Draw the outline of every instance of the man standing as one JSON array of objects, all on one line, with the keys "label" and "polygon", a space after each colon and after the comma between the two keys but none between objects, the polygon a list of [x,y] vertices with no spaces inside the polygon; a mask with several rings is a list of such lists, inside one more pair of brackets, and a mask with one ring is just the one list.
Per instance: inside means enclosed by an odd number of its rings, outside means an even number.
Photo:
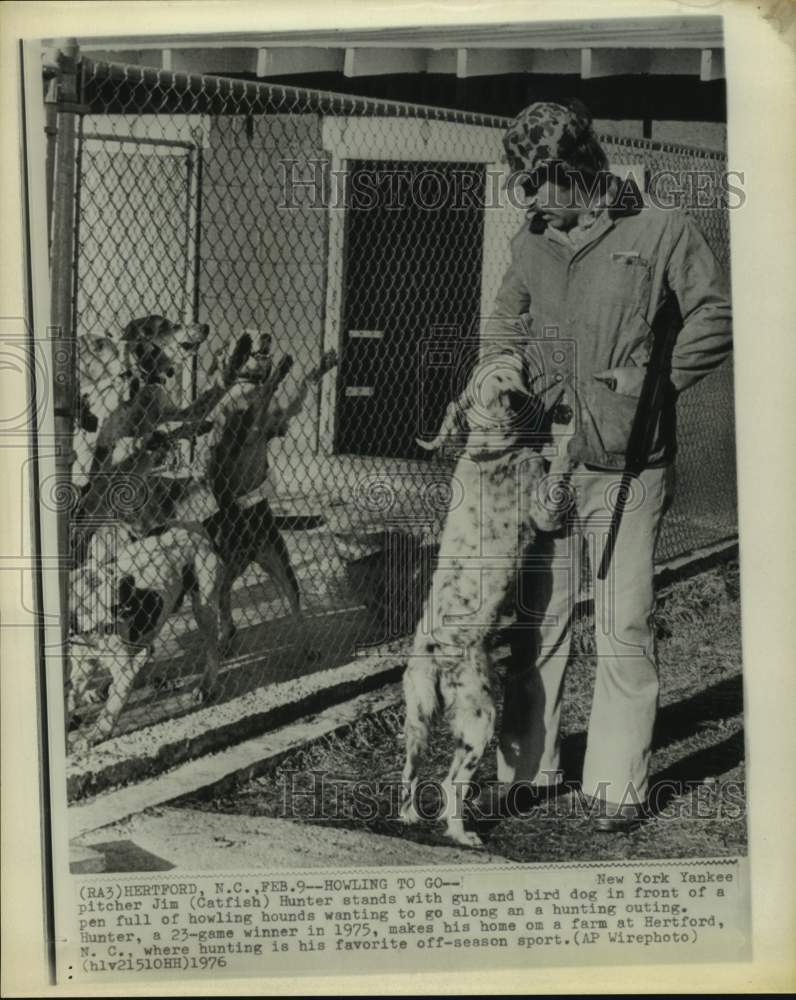
[{"label": "man standing", "polygon": [[[612,176],[584,106],[539,102],[527,107],[510,126],[503,139],[510,168],[530,199],[531,218],[513,240],[511,261],[484,332],[483,365],[507,344],[528,343],[528,322],[533,339],[554,333],[574,343],[574,364],[568,380],[579,426],[569,449],[579,460],[573,476],[577,509],[568,529],[544,539],[545,565],[529,572],[520,604],[521,621],[507,685],[498,759],[499,781],[544,788],[560,782],[559,727],[564,675],[571,642],[572,611],[579,592],[581,539],[591,540],[598,665],[582,779],[582,790],[598,805],[593,817],[598,831],[624,830],[638,821],[647,796],[651,746],[659,689],[652,625],[654,549],[661,519],[671,499],[675,438],[674,409],[677,395],[719,365],[731,351],[731,316],[727,281],[696,224],[682,212],[645,205],[638,189]],[[596,576],[653,339],[652,325],[662,303],[673,295],[682,320],[672,351],[667,395],[651,451],[624,512],[607,578],[601,582]]]}]

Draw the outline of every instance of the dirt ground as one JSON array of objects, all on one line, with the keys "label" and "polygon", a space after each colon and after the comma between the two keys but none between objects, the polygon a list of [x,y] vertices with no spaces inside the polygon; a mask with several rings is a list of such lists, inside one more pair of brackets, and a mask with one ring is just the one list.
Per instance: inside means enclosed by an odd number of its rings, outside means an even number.
[{"label": "dirt ground", "polygon": [[[470,821],[486,843],[480,852],[449,845],[433,818],[407,830],[395,819],[403,751],[400,685],[394,685],[395,705],[296,751],[258,777],[215,797],[202,794],[147,811],[79,838],[88,871],[222,870],[348,866],[563,862],[745,855],[746,851],[743,710],[740,633],[739,572],[732,561],[659,589],[655,619],[661,677],[661,703],[653,754],[653,785],[660,790],[655,814],[631,834],[595,835],[577,788],[595,672],[592,623],[587,615],[576,626],[576,650],[569,668],[563,718],[563,762],[568,791],[533,809],[499,817],[489,810],[491,784],[495,776],[494,748],[489,749],[475,778],[482,792],[470,809]],[[437,725],[423,768],[424,777],[441,779],[451,752],[444,725]],[[423,799],[431,817],[435,808],[434,785],[428,784]]]},{"label": "dirt ground", "polygon": [[[475,778],[483,792],[475,802],[472,821],[486,842],[479,858],[527,862],[743,855],[746,851],[743,710],[740,632],[739,576],[737,563],[729,562],[660,589],[655,618],[661,678],[661,704],[654,745],[652,782],[659,792],[655,814],[632,833],[595,835],[577,788],[596,666],[590,618],[578,622],[576,649],[568,673],[563,722],[563,764],[569,791],[531,810],[497,818],[489,807],[489,787],[495,777],[495,755],[489,749]],[[198,796],[177,805],[190,812],[197,834],[203,829],[196,812],[204,812],[214,828],[225,821],[234,830],[256,819],[268,824],[275,848],[301,844],[301,864],[329,864],[327,847],[337,839],[341,861],[350,853],[369,864],[426,864],[429,848],[440,863],[455,859],[433,819],[407,831],[396,819],[396,796],[402,762],[402,711],[397,705],[293,753],[271,771],[219,797]],[[423,769],[424,777],[440,780],[451,756],[444,725],[437,726]]]}]

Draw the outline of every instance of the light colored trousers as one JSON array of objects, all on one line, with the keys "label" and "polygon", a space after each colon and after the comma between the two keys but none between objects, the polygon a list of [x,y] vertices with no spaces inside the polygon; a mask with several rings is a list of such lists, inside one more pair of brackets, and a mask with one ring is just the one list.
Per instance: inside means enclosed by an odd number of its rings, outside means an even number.
[{"label": "light colored trousers", "polygon": [[576,493],[576,514],[570,531],[538,536],[531,569],[523,575],[517,624],[512,631],[512,665],[506,680],[503,720],[498,752],[498,781],[548,785],[561,781],[559,729],[565,673],[571,642],[572,617],[581,578],[581,539],[585,538],[589,548],[594,597],[597,669],[582,778],[583,793],[614,803],[642,801],[646,798],[652,738],[658,702],[659,685],[652,623],[654,550],[662,515],[668,507],[673,493],[673,467],[645,470],[633,485],[633,491],[623,515],[607,580],[596,579],[620,474],[577,468],[572,478]]}]

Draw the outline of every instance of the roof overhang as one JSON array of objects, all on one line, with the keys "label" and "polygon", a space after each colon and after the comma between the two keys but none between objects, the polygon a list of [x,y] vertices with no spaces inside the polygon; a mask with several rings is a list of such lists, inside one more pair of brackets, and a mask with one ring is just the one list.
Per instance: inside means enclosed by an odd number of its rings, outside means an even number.
[{"label": "roof overhang", "polygon": [[645,17],[502,24],[497,25],[396,28],[351,31],[343,29],[275,33],[269,32],[190,35],[85,36],[78,39],[81,51],[95,59],[122,62],[192,73],[219,74],[246,74],[261,78],[322,72],[339,72],[348,77],[411,73],[441,73],[463,78],[512,73],[547,74],[576,74],[585,79],[626,74],[692,75],[707,82],[724,76],[722,18],[713,16]]}]

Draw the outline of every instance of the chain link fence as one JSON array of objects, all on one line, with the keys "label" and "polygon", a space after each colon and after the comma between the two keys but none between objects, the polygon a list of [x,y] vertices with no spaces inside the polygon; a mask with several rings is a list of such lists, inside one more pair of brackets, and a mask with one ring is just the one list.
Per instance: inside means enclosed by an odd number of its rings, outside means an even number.
[{"label": "chain link fence", "polygon": [[[503,118],[84,60],[81,65],[77,150],[72,328],[77,338],[79,388],[74,427],[69,715],[73,749],[289,678],[346,663],[359,649],[407,634],[414,626],[449,497],[450,468],[418,448],[416,435],[436,433],[453,392],[456,348],[478,334],[480,316],[488,316],[525,209],[504,199],[500,159]],[[679,495],[659,541],[663,561],[736,534],[732,372],[726,366],[685,396],[680,411]],[[699,170],[715,187],[726,166],[721,154],[602,135],[611,162],[648,185],[664,170],[671,198],[678,178]],[[719,258],[729,264],[727,211],[714,205],[697,211],[697,219]]]},{"label": "chain link fence", "polygon": [[[682,395],[678,401],[678,435],[677,484],[674,502],[663,523],[657,547],[657,561],[667,561],[733,537],[737,534],[737,492],[734,408],[733,368],[730,361]],[[628,164],[661,205],[681,208],[692,214],[715,255],[728,274],[730,270],[729,214],[725,204],[727,200],[727,162],[723,153],[640,139],[619,139],[601,135],[601,141],[612,164]]]}]

